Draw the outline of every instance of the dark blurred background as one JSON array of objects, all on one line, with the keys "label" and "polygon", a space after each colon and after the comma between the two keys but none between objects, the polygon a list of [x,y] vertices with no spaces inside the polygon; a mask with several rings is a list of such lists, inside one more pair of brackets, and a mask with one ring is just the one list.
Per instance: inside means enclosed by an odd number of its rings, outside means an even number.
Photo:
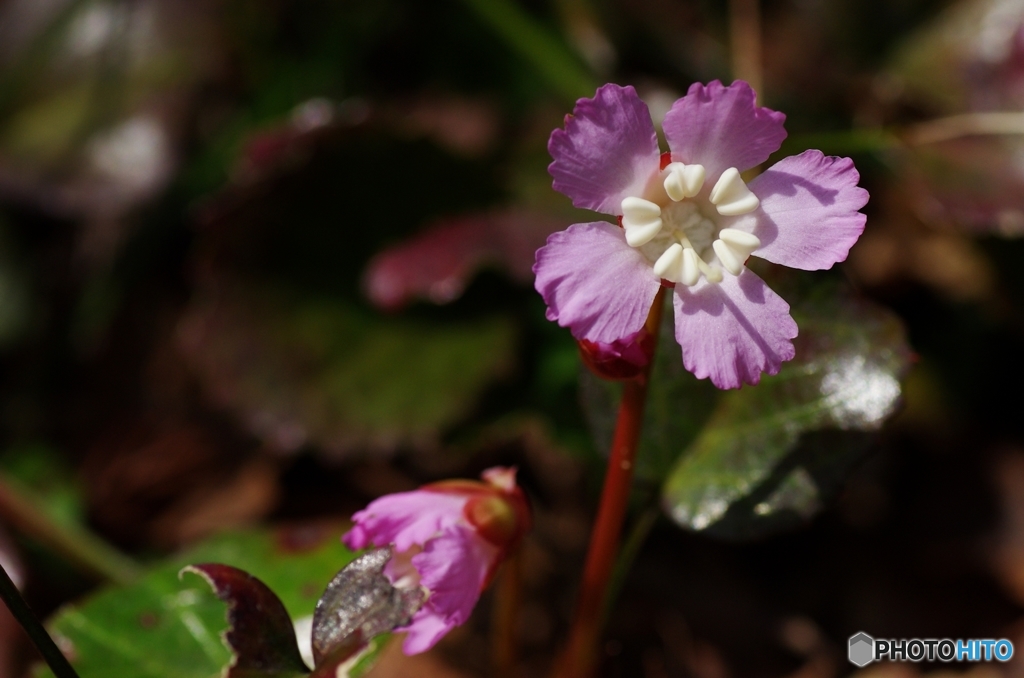
[{"label": "dark blurred background", "polygon": [[[500,464],[515,464],[536,511],[536,528],[524,548],[520,673],[543,676],[565,635],[602,469],[602,447],[592,441],[580,403],[578,357],[569,333],[548,322],[531,282],[533,253],[551,232],[590,218],[550,188],[546,139],[577,99],[607,81],[635,85],[657,120],[694,81],[759,79],[763,105],[786,112],[789,137],[779,157],[811,147],[854,158],[870,193],[867,230],[847,261],[825,277],[899,316],[914,354],[899,413],[878,432],[820,511],[779,533],[737,542],[689,531],[658,518],[626,581],[608,628],[603,677],[848,676],[845,639],[861,629],[878,637],[1004,637],[1024,642],[1024,257],[1024,3],[1010,0],[703,0],[1,0],[0,9],[0,517],[2,557],[38,611],[51,612],[110,578],[72,555],[91,538],[147,563],[225,529],[343,518],[378,495]],[[488,675],[489,594],[470,623],[411,665],[394,656],[379,675]],[[871,675],[1024,673],[1017,659],[1001,666],[881,665]],[[32,650],[6,619],[0,675],[24,676]],[[80,542],[61,548],[62,529]]]}]

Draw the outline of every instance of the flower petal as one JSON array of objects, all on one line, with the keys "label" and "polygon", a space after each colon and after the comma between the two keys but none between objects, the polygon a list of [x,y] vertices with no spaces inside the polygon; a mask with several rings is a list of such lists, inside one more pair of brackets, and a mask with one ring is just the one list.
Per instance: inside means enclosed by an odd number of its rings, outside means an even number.
[{"label": "flower petal", "polygon": [[431,648],[457,624],[453,622],[446,621],[442,616],[431,610],[428,601],[415,615],[409,626],[404,629],[397,629],[398,632],[407,632],[402,648],[405,655],[410,656],[424,652]]},{"label": "flower petal", "polygon": [[535,286],[548,306],[547,317],[570,329],[574,337],[595,342],[608,343],[636,334],[643,326],[661,282],[646,259],[638,250],[627,246],[622,229],[604,222],[592,222],[572,226],[549,237],[546,245],[538,250],[534,271],[536,275]]},{"label": "flower petal", "polygon": [[760,199],[760,209],[737,220],[732,227],[754,233],[762,242],[754,254],[775,263],[805,270],[825,269],[844,259],[865,228],[866,215],[858,211],[868,202],[868,192],[858,186],[859,175],[851,159],[826,156],[817,150],[808,150],[799,155],[786,158],[774,165],[752,181],[749,187]]},{"label": "flower petal", "polygon": [[415,615],[409,627],[403,650],[408,655],[427,650],[454,626],[464,623],[469,617],[478,600],[485,581],[498,556],[498,549],[487,542],[468,526],[453,525],[429,541],[422,552],[413,557],[412,564],[420,574],[420,584],[430,592],[427,602]]},{"label": "flower petal", "polygon": [[393,543],[397,552],[405,551],[414,545],[423,545],[442,531],[461,521],[463,508],[468,498],[455,494],[418,490],[409,492],[386,495],[372,502],[363,510],[352,515],[355,525],[343,538],[344,543],[351,549],[362,549],[369,545],[382,546]]},{"label": "flower petal", "polygon": [[745,268],[739,276],[726,275],[721,283],[709,283],[705,280],[693,287],[677,285],[674,301],[676,339],[682,348],[684,366],[699,378],[709,378],[719,388],[738,388],[744,383],[758,384],[762,373],[776,374],[784,361],[792,359],[796,353],[791,340],[797,336],[797,326],[789,313],[789,305],[752,272]]},{"label": "flower petal", "polygon": [[664,119],[663,128],[671,150],[673,160],[689,164],[698,163],[704,166],[708,182],[713,185],[724,170],[734,166],[741,172],[763,162],[780,147],[786,136],[784,127],[785,115],[767,108],[756,106],[754,90],[744,81],[736,81],[727,87],[717,80],[705,86],[694,82],[685,96],[676,101]]},{"label": "flower petal", "polygon": [[553,160],[548,169],[553,179],[553,188],[571,198],[574,206],[613,215],[621,214],[621,200],[629,196],[641,196],[647,183],[659,170],[660,155],[654,126],[647,106],[638,96],[633,87],[608,84],[598,89],[594,98],[578,100],[572,116],[566,116],[565,129],[554,129],[549,140],[548,148]]}]

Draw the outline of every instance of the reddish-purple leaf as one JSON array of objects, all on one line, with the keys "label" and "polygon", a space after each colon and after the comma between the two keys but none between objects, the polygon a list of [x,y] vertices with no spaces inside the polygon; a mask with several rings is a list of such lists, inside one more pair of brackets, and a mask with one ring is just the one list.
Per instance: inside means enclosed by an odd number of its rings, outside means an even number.
[{"label": "reddish-purple leaf", "polygon": [[280,599],[261,581],[240,569],[226,565],[212,563],[186,566],[181,572],[189,571],[203,576],[220,599],[228,604],[228,629],[224,632],[225,640],[234,656],[226,678],[287,678],[306,675],[308,670],[298,649],[293,623]]},{"label": "reddish-purple leaf", "polygon": [[461,295],[471,279],[483,266],[495,266],[517,280],[528,283],[532,278],[532,269],[536,250],[544,244],[548,235],[565,227],[565,220],[549,214],[522,210],[509,210],[471,215],[436,222],[414,237],[380,253],[369,262],[363,278],[364,291],[374,304],[384,309],[395,310],[415,299],[423,299],[438,304],[450,303]]}]

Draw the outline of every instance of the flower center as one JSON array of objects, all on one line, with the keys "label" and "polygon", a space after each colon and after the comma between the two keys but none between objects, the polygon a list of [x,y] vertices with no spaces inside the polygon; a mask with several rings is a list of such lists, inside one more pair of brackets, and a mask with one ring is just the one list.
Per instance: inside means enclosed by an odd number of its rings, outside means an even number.
[{"label": "flower center", "polygon": [[665,167],[649,185],[643,197],[628,197],[622,200],[622,222],[627,243],[641,252],[652,264],[655,273],[665,280],[689,286],[695,285],[702,277],[715,284],[723,279],[723,269],[733,275],[739,275],[749,255],[760,246],[760,240],[751,233],[721,226],[719,218],[746,214],[758,208],[759,200],[747,187],[736,168],[725,170],[709,192],[705,187],[705,171],[703,166],[672,162]]}]

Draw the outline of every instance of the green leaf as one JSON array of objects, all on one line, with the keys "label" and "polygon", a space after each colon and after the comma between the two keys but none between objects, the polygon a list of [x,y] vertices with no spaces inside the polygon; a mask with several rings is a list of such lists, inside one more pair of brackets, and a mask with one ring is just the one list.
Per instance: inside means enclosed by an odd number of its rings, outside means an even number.
[{"label": "green leaf", "polygon": [[205,579],[220,599],[228,605],[228,628],[222,636],[232,654],[230,670],[225,678],[295,678],[309,674],[298,647],[295,626],[280,600],[264,583],[243,570],[219,563],[207,563],[186,566],[179,576],[189,573],[197,574]]},{"label": "green leaf", "polygon": [[127,584],[135,579],[139,571],[137,564],[91,532],[84,523],[84,509],[80,490],[73,481],[71,473],[64,460],[52,449],[41,443],[26,443],[9,448],[0,455],[0,497],[8,522],[32,541],[74,563],[82,570],[102,580]]},{"label": "green leaf", "polygon": [[82,527],[85,511],[80,489],[75,484],[72,471],[66,459],[59,455],[56,450],[42,442],[31,441],[12,445],[0,453],[0,472],[4,480],[26,493],[31,493],[37,499],[33,509],[44,513],[53,522],[66,527]]},{"label": "green leaf", "polygon": [[517,4],[508,0],[463,0],[464,4],[471,10],[502,40],[535,68],[545,79],[552,88],[570,102],[585,96],[592,96],[598,84],[583,66],[581,60],[574,55],[563,42],[552,35]]},{"label": "green leaf", "polygon": [[896,410],[901,392],[900,380],[909,366],[910,354],[901,323],[893,314],[869,302],[826,288],[792,308],[800,329],[796,359],[786,364],[777,376],[763,378],[760,385],[722,393],[706,426],[678,460],[663,487],[662,504],[675,521],[685,527],[731,537],[748,537],[790,524],[815,511],[823,496],[835,491],[846,471],[863,453],[870,438],[865,432],[875,431]]},{"label": "green leaf", "polygon": [[453,424],[473,406],[483,388],[508,368],[514,347],[513,327],[501,317],[441,325],[413,321],[381,319],[341,300],[311,300],[275,291],[263,292],[236,287],[234,291],[195,303],[185,322],[185,352],[206,385],[207,392],[222,406],[233,411],[256,434],[276,446],[291,450],[308,443],[339,455],[355,448],[389,449],[399,445],[433,446],[443,429]]},{"label": "green leaf", "polygon": [[[107,588],[77,604],[63,608],[49,621],[48,627],[83,678],[219,678],[231,655],[221,636],[227,627],[227,607],[199,577],[179,578],[179,571],[186,565],[201,562],[224,563],[249,572],[265,583],[281,600],[292,619],[310,617],[323,590],[335,573],[355,556],[339,542],[340,525],[226,534],[154,566],[140,581],[128,586]],[[51,677],[47,669],[38,668],[36,678]]]}]

